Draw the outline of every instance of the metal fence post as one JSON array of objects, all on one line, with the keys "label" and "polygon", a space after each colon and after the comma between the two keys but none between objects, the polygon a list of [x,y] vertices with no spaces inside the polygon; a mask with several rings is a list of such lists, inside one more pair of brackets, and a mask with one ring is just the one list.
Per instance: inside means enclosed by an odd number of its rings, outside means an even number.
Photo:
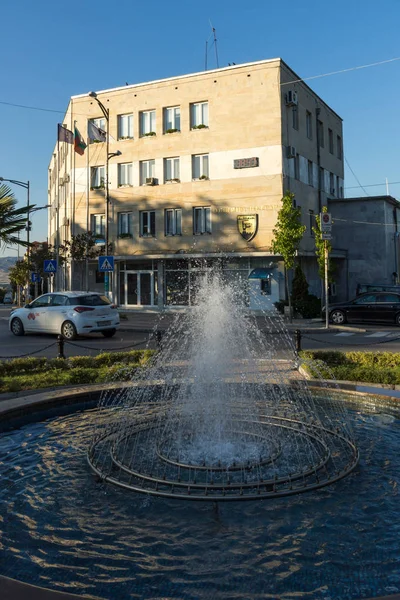
[{"label": "metal fence post", "polygon": [[300,329],[296,329],[295,332],[295,347],[297,352],[301,351],[301,342],[302,336],[301,331]]},{"label": "metal fence post", "polygon": [[62,335],[58,335],[57,339],[58,349],[58,357],[56,358],[64,359],[66,358],[64,352],[64,338]]}]

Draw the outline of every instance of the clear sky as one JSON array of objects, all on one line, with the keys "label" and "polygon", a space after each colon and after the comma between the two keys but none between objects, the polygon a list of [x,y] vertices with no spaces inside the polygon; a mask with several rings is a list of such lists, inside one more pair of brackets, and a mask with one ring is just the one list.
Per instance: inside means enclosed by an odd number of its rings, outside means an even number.
[{"label": "clear sky", "polygon": [[[400,0],[338,0],[331,2],[316,0],[254,0],[247,2],[236,0],[183,0],[142,2],[137,0],[120,0],[113,2],[86,0],[1,0],[0,103],[0,177],[31,182],[31,202],[40,206],[47,203],[47,168],[56,139],[57,123],[61,121],[71,95],[204,70],[205,42],[211,33],[210,20],[216,30],[219,66],[280,57],[303,78],[400,57],[399,31]],[[377,66],[310,80],[309,85],[344,119],[344,148],[346,159],[346,195],[365,195],[356,177],[369,195],[385,194],[385,177],[390,182],[399,182],[400,134],[399,102],[400,96],[400,60]],[[33,215],[32,239],[43,240],[47,237],[46,210]],[[208,61],[209,68],[216,67],[215,51],[211,46]],[[61,113],[18,108],[11,103],[47,109]],[[400,184],[388,186],[390,193],[400,199]],[[25,190],[14,187],[21,204],[26,202]],[[2,255],[13,255],[17,252],[6,249]],[[364,187],[381,182],[381,187]]]}]

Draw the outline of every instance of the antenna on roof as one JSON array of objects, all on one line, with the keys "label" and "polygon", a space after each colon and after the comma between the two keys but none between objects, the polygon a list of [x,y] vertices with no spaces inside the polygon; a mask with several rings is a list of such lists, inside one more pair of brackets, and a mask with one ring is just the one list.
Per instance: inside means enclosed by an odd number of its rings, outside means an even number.
[{"label": "antenna on roof", "polygon": [[206,41],[205,44],[205,69],[207,72],[208,66],[208,43],[211,37],[213,37],[213,41],[211,47],[214,43],[215,50],[216,62],[217,68],[219,68],[219,63],[217,47],[216,29],[212,26],[211,20],[209,20],[211,29],[211,33],[209,37]]}]

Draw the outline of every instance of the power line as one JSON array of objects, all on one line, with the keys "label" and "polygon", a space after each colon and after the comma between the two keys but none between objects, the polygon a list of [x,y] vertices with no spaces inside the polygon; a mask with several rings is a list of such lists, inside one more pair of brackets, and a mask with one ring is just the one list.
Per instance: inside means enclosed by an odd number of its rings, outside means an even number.
[{"label": "power line", "polygon": [[[364,185],[363,187],[367,188],[369,187],[373,187],[386,186],[386,182],[381,182],[383,183],[377,183]],[[345,187],[344,189],[357,189],[363,186],[348,186],[350,187]],[[387,185],[399,185],[400,183],[400,181],[396,182],[388,182]]]},{"label": "power line", "polygon": [[368,192],[367,192],[361,184],[359,180],[355,174],[348,161],[346,157],[345,158],[346,163],[354,177],[358,183],[360,188],[362,189],[367,196],[369,196]]}]

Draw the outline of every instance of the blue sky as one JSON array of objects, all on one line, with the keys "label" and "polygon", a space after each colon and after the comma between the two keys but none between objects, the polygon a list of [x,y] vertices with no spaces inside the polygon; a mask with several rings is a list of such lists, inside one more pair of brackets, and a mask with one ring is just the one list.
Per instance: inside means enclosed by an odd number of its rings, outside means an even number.
[{"label": "blue sky", "polygon": [[[31,181],[32,204],[43,205],[47,203],[47,167],[56,138],[56,129],[71,95],[182,74],[204,70],[205,41],[210,35],[210,20],[216,29],[219,65],[224,67],[230,62],[238,63],[281,57],[303,78],[399,57],[398,31],[400,14],[400,0],[338,0],[334,3],[317,0],[253,0],[249,2],[234,0],[176,0],[169,2],[154,0],[150,3],[128,0],[111,3],[103,0],[69,0],[68,4],[56,0],[2,0],[2,50],[0,54],[0,177]],[[385,177],[390,182],[400,181],[399,162],[400,120],[397,115],[400,92],[400,60],[378,66],[312,80],[307,83],[344,119],[344,148],[347,161],[363,187],[382,182],[381,187],[365,187],[369,195],[385,193]],[[44,210],[33,216],[32,239],[43,240],[48,235]],[[5,103],[25,105],[61,111],[57,113],[18,108]],[[346,164],[346,188],[359,185]],[[24,189],[15,187],[15,192],[22,204],[26,202]],[[390,186],[390,193],[400,199],[400,184]],[[366,195],[361,188],[347,189],[347,195]],[[209,53],[209,68],[216,67],[214,48]],[[2,254],[11,256],[17,252],[6,249]]]}]

